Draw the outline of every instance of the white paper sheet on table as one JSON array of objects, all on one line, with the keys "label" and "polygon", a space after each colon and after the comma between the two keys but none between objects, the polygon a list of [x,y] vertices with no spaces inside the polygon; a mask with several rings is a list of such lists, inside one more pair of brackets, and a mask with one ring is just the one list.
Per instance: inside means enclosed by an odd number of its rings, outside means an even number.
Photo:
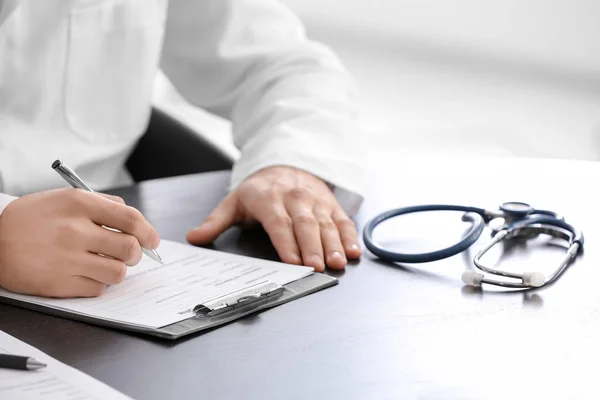
[{"label": "white paper sheet on table", "polygon": [[38,349],[23,342],[4,332],[0,331],[0,353],[32,357],[46,364],[45,368],[33,371],[4,369],[0,368],[0,399],[5,400],[89,400],[94,399],[131,400],[131,398],[82,372],[56,360]]}]

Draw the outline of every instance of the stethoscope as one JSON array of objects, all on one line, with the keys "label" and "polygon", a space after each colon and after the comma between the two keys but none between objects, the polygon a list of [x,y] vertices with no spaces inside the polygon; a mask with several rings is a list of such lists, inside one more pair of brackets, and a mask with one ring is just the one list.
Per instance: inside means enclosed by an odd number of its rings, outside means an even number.
[{"label": "stethoscope", "polygon": [[[495,279],[473,270],[463,271],[462,280],[467,285],[478,287],[484,284],[488,284],[512,288],[532,288],[547,285],[557,278],[583,248],[584,239],[582,233],[571,225],[555,212],[535,209],[528,204],[519,202],[505,202],[497,210],[491,211],[475,207],[455,205],[423,205],[398,208],[381,213],[368,221],[363,232],[364,243],[369,251],[381,259],[387,261],[405,263],[425,263],[444,259],[465,251],[478,240],[487,224],[492,228],[492,240],[477,253],[473,260],[475,266],[485,273],[519,280],[515,281]],[[455,211],[464,212],[462,220],[471,223],[471,226],[458,243],[443,249],[425,253],[400,253],[387,250],[373,242],[373,231],[377,225],[394,217],[408,214],[430,211]],[[565,256],[559,265],[548,278],[541,272],[530,271],[521,273],[504,271],[484,265],[481,259],[492,247],[503,240],[519,238],[532,239],[541,234],[546,234],[566,241],[569,247]]]}]

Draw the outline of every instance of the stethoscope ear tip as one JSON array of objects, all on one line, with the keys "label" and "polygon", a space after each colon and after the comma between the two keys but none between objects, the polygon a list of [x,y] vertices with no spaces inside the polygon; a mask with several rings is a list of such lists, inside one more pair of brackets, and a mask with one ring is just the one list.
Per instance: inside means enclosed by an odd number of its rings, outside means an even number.
[{"label": "stethoscope ear tip", "polygon": [[467,270],[462,273],[461,279],[466,285],[478,287],[481,286],[481,283],[484,276],[480,273],[471,270]]},{"label": "stethoscope ear tip", "polygon": [[523,273],[523,283],[530,286],[535,287],[540,287],[544,285],[546,280],[545,275],[539,272],[527,272]]}]

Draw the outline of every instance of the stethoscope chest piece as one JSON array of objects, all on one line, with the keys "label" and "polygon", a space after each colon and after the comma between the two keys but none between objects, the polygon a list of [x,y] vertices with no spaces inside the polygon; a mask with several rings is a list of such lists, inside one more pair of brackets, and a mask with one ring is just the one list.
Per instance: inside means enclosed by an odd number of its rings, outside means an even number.
[{"label": "stethoscope chest piece", "polygon": [[533,207],[527,203],[517,202],[505,202],[500,205],[499,208],[506,218],[508,216],[514,219],[521,219],[526,217],[531,214],[535,211]]}]

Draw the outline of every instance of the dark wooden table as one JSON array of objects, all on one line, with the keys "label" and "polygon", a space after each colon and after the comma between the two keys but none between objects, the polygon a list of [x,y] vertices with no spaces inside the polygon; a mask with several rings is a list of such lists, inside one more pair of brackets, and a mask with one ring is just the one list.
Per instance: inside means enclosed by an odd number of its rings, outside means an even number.
[{"label": "dark wooden table", "polygon": [[[587,246],[584,255],[552,286],[531,292],[507,292],[491,288],[476,292],[464,287],[459,277],[465,268],[471,268],[472,251],[432,264],[399,266],[379,262],[369,253],[338,275],[340,285],[211,331],[174,342],[158,340],[0,305],[0,328],[137,399],[391,399],[600,398],[597,379],[600,356],[600,300],[597,293],[600,265],[598,253],[599,219],[596,209],[600,203],[597,185],[600,172],[598,164],[562,161],[438,159],[406,158],[382,162],[383,157],[371,166],[368,196],[356,220],[360,228],[377,212],[403,205],[446,202],[494,208],[503,201],[524,201],[561,212],[584,232]],[[185,241],[186,231],[199,223],[225,194],[229,175],[225,172],[147,182],[136,187],[114,190],[140,209],[166,239]],[[375,239],[396,248],[423,250],[449,244],[465,227],[457,213],[408,218],[382,226]],[[491,256],[491,262],[500,261],[505,268],[547,270],[556,265],[564,250],[560,245],[538,240],[526,245],[500,247]],[[264,258],[277,259],[264,232],[232,229],[215,242],[216,249]],[[486,230],[475,249],[490,238]]]}]

